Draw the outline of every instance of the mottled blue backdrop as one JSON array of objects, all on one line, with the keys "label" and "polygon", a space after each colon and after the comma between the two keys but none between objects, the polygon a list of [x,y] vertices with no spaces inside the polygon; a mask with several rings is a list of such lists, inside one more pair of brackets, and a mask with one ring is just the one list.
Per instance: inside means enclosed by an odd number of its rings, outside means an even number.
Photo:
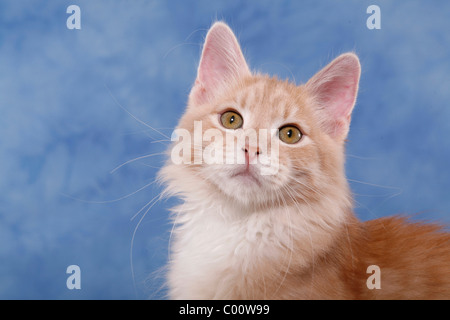
[{"label": "mottled blue backdrop", "polygon": [[[2,0],[0,4],[0,299],[124,299],[165,298],[161,287],[170,231],[168,209],[176,200],[158,201],[141,220],[147,208],[140,210],[162,190],[152,182],[164,159],[161,155],[174,126],[182,113],[195,73],[206,29],[217,19],[227,21],[238,35],[249,63],[253,69],[302,83],[341,52],[354,51],[360,56],[363,73],[348,143],[347,171],[356,199],[356,213],[363,220],[399,213],[413,214],[415,218],[450,223],[450,124],[450,32],[448,19],[450,1],[368,1],[362,0],[330,1],[196,1],[192,0],[118,1],[24,1]],[[377,4],[381,10],[381,30],[369,30],[366,26],[367,6]],[[68,30],[66,8],[73,3],[81,8],[81,30]],[[81,290],[68,290],[66,268],[73,263],[81,268]],[[115,170],[121,164],[149,153],[154,156],[131,162]],[[151,131],[142,121],[162,132]]]}]

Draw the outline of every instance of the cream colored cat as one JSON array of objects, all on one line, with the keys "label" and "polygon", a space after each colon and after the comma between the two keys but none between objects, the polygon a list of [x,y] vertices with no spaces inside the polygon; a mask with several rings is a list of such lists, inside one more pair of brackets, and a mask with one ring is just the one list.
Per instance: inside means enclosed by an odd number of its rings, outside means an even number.
[{"label": "cream colored cat", "polygon": [[[379,219],[363,223],[354,216],[351,195],[344,171],[344,149],[352,112],[356,99],[360,74],[360,64],[357,56],[351,52],[341,55],[301,86],[250,71],[233,32],[225,23],[217,22],[210,29],[206,38],[196,80],[189,97],[187,108],[177,127],[195,135],[195,125],[201,123],[201,135],[210,129],[232,137],[239,144],[231,146],[223,141],[193,140],[188,153],[183,155],[185,162],[175,164],[171,159],[161,171],[161,179],[167,184],[167,193],[181,198],[184,203],[173,209],[174,230],[172,234],[168,281],[170,299],[369,299],[450,298],[450,236],[436,226],[410,222],[398,217]],[[244,163],[207,163],[197,160],[211,143],[232,159],[244,159]],[[372,265],[379,267],[378,289],[369,288],[367,268]],[[266,139],[251,140],[241,139],[247,132],[267,130]],[[276,174],[262,174],[261,168],[277,163]],[[276,140],[277,152],[267,152]]]}]

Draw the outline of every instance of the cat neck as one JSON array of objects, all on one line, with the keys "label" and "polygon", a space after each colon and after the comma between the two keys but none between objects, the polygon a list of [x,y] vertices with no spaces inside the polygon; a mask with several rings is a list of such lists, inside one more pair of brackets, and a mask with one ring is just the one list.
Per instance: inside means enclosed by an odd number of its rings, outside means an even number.
[{"label": "cat neck", "polygon": [[[347,222],[353,219],[348,208],[337,205],[333,206],[327,203],[311,205],[303,204],[274,208],[258,211],[235,211],[239,207],[216,199],[212,201],[188,199],[173,210],[174,229],[172,242],[171,273],[169,280],[178,291],[170,293],[173,297],[224,298],[243,298],[254,295],[266,299],[260,286],[264,283],[269,292],[281,294],[293,274],[304,274],[307,279],[311,268],[319,268],[322,257],[335,248],[337,239],[341,239],[347,231]],[[305,282],[305,296],[309,294],[309,280]],[[186,266],[196,265],[194,269],[187,270]],[[275,286],[269,290],[270,285]]]},{"label": "cat neck", "polygon": [[[217,190],[199,181],[189,180],[190,189],[177,183],[169,184],[169,192],[176,192],[184,202],[171,210],[174,226],[171,239],[171,259],[169,280],[170,286],[179,290],[171,293],[173,297],[210,298],[245,297],[246,288],[229,287],[247,283],[256,288],[258,284],[270,278],[275,279],[272,283],[283,283],[293,271],[307,274],[311,267],[319,268],[318,261],[331,250],[336,250],[336,243],[347,242],[348,226],[356,221],[352,211],[350,196],[345,192],[328,192],[326,197],[321,197],[315,202],[297,202],[284,205],[270,206],[247,206],[219,194]],[[200,282],[205,283],[204,286],[195,285]],[[195,268],[185,269],[193,264]],[[185,177],[177,181],[187,181]]]}]

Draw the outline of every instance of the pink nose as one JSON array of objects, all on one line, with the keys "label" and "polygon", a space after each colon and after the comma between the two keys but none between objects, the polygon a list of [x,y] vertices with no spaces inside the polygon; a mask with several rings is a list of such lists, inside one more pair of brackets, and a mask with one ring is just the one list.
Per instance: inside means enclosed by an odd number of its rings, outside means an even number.
[{"label": "pink nose", "polygon": [[247,145],[246,146],[246,147],[242,149],[245,152],[246,164],[253,163],[255,162],[255,160],[261,152],[260,151],[259,147],[255,147]]}]

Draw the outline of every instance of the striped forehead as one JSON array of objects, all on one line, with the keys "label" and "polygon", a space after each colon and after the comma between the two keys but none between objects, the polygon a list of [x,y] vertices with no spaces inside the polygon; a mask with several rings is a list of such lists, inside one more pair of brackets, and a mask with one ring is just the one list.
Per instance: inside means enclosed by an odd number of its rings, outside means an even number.
[{"label": "striped forehead", "polygon": [[298,110],[295,100],[287,89],[285,84],[281,82],[268,79],[261,79],[246,86],[239,91],[236,96],[236,101],[239,107],[245,112],[250,112],[253,116],[258,115],[258,118],[262,118],[283,121],[295,118]]}]

